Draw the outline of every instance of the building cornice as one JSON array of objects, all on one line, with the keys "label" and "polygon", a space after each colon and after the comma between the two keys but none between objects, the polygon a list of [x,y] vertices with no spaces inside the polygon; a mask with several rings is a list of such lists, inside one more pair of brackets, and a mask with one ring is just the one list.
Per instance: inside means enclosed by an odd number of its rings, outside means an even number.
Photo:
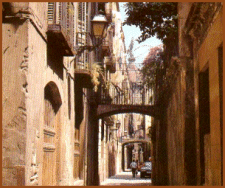
[{"label": "building cornice", "polygon": [[189,13],[189,15],[186,21],[184,29],[184,34],[190,36],[193,40],[197,40],[198,44],[199,44],[203,41],[209,30],[211,25],[214,21],[217,15],[222,8],[223,7],[223,3],[219,2],[212,2],[210,3],[206,2],[202,3],[204,2],[198,3],[200,2],[197,2],[193,3]]}]

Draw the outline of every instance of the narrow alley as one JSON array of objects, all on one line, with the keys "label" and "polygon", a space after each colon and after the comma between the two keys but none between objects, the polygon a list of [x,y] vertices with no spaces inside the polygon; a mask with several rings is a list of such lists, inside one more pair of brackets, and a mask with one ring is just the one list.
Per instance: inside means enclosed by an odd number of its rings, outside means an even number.
[{"label": "narrow alley", "polygon": [[210,186],[223,186],[223,2],[2,2],[2,186],[156,186]]}]

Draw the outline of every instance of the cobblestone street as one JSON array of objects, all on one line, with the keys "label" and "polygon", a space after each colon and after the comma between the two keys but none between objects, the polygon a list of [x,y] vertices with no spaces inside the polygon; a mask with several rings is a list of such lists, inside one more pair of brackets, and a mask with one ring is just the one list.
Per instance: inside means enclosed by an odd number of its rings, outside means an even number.
[{"label": "cobblestone street", "polygon": [[132,173],[130,172],[122,172],[116,175],[111,177],[105,181],[101,183],[101,186],[150,186],[152,181],[150,178],[140,178],[140,171],[138,174],[135,178],[132,177]]}]

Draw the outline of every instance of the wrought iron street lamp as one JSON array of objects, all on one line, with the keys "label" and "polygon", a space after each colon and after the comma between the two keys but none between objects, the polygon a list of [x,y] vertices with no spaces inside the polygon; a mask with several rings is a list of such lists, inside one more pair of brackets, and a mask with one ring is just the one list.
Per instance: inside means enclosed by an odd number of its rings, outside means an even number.
[{"label": "wrought iron street lamp", "polygon": [[106,27],[108,23],[106,17],[102,14],[99,14],[95,15],[91,22],[91,27],[92,31],[91,33],[87,32],[78,32],[77,35],[77,39],[79,35],[81,39],[84,37],[86,38],[90,36],[90,37],[92,41],[93,45],[89,45],[85,43],[77,48],[77,54],[79,55],[85,51],[83,50],[86,50],[91,51],[95,49],[102,44],[102,41],[104,37],[104,32]]},{"label": "wrought iron street lamp", "polygon": [[96,14],[91,22],[92,24],[92,29],[94,37],[97,38],[103,38],[104,31],[108,23],[106,17],[102,14],[98,14],[97,16]]}]

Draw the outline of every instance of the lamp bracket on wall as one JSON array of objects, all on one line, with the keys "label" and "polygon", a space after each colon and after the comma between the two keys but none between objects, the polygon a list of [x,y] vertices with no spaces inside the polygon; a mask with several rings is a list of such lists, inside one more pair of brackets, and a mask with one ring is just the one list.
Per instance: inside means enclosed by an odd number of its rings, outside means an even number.
[{"label": "lamp bracket on wall", "polygon": [[[82,53],[86,50],[91,51],[99,47],[102,43],[104,36],[104,32],[108,23],[106,17],[101,13],[96,15],[95,15],[91,22],[91,28],[92,34],[89,32],[80,32],[76,33],[76,39],[77,39],[76,43],[78,47],[77,48],[77,55],[81,54]],[[92,42],[92,45],[90,45],[90,42]]]},{"label": "lamp bracket on wall", "polygon": [[77,32],[76,35],[76,45],[75,49],[77,54],[78,55],[82,54],[85,50],[91,51],[93,50],[93,46],[92,43],[93,43],[91,34],[88,32]]},{"label": "lamp bracket on wall", "polygon": [[76,52],[76,55],[81,55],[86,49],[89,52],[94,50],[100,47],[100,45],[101,47],[103,43],[102,41],[104,40],[105,36],[103,37],[96,37],[89,32],[77,32],[76,35],[76,44],[77,44],[75,48]]}]

